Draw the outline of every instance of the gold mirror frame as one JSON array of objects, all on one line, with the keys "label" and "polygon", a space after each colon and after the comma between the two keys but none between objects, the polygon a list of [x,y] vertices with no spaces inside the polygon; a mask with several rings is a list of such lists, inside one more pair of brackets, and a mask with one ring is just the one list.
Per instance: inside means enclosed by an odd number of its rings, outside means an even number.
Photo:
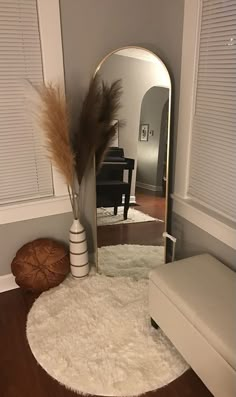
[{"label": "gold mirror frame", "polygon": [[[147,52],[153,56],[158,59],[158,61],[162,64],[168,75],[170,87],[169,88],[169,97],[168,118],[167,144],[166,170],[166,194],[165,217],[165,228],[164,232],[167,232],[168,207],[169,189],[169,162],[170,154],[169,156],[170,146],[170,127],[171,109],[172,91],[172,87],[170,75],[168,70],[166,66],[159,56],[147,49],[143,47],[139,46],[124,46],[112,51],[105,56],[99,63],[95,70],[93,77],[94,78],[97,74],[102,66],[110,56],[111,56],[122,50],[131,49],[135,49],[142,50]],[[164,259],[165,264],[167,260],[167,240],[165,237],[164,242],[164,249],[165,252]],[[96,243],[96,270],[98,273],[98,253],[97,240]],[[96,234],[97,232],[97,207],[95,210],[95,218]],[[96,179],[96,172],[95,177]],[[96,192],[96,186],[95,189]]]}]

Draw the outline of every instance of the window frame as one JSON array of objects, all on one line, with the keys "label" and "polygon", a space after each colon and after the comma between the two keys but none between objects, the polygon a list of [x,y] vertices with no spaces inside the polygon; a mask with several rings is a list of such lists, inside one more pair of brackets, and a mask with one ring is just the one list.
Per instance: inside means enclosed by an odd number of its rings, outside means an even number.
[{"label": "window frame", "polygon": [[[60,5],[59,0],[37,0],[37,4],[40,34],[44,82],[58,81],[65,90],[64,66],[62,40],[60,12]],[[71,212],[71,207],[66,185],[58,171],[52,165],[52,174],[54,194],[51,198],[44,198],[24,201],[16,203],[4,205],[0,207],[0,224],[3,224],[43,217]]]},{"label": "window frame", "polygon": [[202,0],[186,0],[184,8],[184,22],[183,31],[182,54],[180,92],[179,113],[175,170],[175,175],[174,192],[171,196],[173,200],[173,211],[190,222],[197,226],[224,243],[234,249],[236,248],[236,227],[235,223],[215,213],[210,209],[192,200],[188,196],[188,192],[191,149],[192,127],[195,105],[196,81],[196,77],[198,61],[198,52],[200,32],[200,20],[202,4]]}]

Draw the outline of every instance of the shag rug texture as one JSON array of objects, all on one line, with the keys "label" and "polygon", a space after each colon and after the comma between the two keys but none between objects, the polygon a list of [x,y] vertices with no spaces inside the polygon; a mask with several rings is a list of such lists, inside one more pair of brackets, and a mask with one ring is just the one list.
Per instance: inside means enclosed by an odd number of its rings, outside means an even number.
[{"label": "shag rug texture", "polygon": [[155,218],[152,217],[142,212],[131,207],[129,208],[128,215],[128,219],[124,221],[123,214],[124,208],[122,207],[118,207],[118,211],[116,216],[114,215],[113,208],[98,208],[97,211],[97,225],[100,226],[119,224],[134,223],[153,221],[163,222],[162,220]]},{"label": "shag rug texture", "polygon": [[148,278],[149,272],[154,269],[159,265],[164,263],[164,246],[132,245],[123,245],[104,246],[98,249],[98,264],[99,272],[108,276],[128,276],[132,277],[136,279],[143,278]]},{"label": "shag rug texture", "polygon": [[78,393],[109,396],[135,396],[162,387],[180,376],[188,367],[186,363],[170,342],[160,330],[156,330],[151,327],[148,311],[148,280],[144,279],[137,281],[127,277],[108,277],[101,275],[94,275],[82,280],[75,280],[70,277],[57,287],[44,293],[37,299],[29,313],[27,324],[27,336],[30,347],[37,361],[50,375],[62,384]]}]

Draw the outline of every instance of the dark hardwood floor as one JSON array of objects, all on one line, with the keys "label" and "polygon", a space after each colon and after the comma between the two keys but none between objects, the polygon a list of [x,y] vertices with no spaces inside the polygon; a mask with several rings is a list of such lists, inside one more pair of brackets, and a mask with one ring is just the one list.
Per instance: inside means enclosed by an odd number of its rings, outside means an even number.
[{"label": "dark hardwood floor", "polygon": [[[155,245],[163,245],[163,240],[162,236],[165,227],[164,222],[149,222],[136,223],[124,224],[120,224],[105,226],[98,226],[98,245],[99,247],[107,245],[126,244]],[[137,189],[136,194],[136,200],[137,204],[134,208],[151,216],[159,219],[164,220],[165,214],[165,198],[159,197],[154,193],[143,189]]]},{"label": "dark hardwood floor", "polygon": [[155,217],[159,219],[164,220],[165,216],[165,198],[161,196],[158,193],[139,188],[137,188],[136,191],[136,201],[138,205],[137,209],[139,209],[145,213],[151,216]]},{"label": "dark hardwood floor", "polygon": [[162,234],[164,230],[164,223],[154,222],[142,222],[144,223],[123,224],[104,226],[99,226],[97,235],[98,241],[98,247],[110,245],[125,244],[155,245],[163,245],[163,241]]},{"label": "dark hardwood floor", "polygon": [[[19,289],[17,289],[0,294],[0,397],[68,397],[77,396],[79,395],[67,389],[49,376],[37,363],[31,352],[27,342],[25,333],[27,314],[35,298],[32,294],[26,293]],[[179,378],[165,387],[154,392],[147,393],[146,397],[211,397],[211,394],[192,370],[189,370]]]}]

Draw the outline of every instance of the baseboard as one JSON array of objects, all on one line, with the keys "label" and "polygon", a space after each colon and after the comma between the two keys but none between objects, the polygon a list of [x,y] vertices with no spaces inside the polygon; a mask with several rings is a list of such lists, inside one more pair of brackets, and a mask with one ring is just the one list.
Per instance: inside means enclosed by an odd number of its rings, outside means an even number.
[{"label": "baseboard", "polygon": [[15,282],[15,276],[14,278],[13,274],[9,274],[1,276],[0,277],[0,293],[14,289],[19,288],[19,287]]},{"label": "baseboard", "polygon": [[[136,196],[130,196],[130,202],[128,203],[132,204],[136,204]],[[122,200],[123,205],[124,204],[125,198],[123,195]]]},{"label": "baseboard", "polygon": [[136,196],[130,196],[130,204],[136,204]]},{"label": "baseboard", "polygon": [[157,192],[161,192],[162,191],[162,187],[161,186],[157,186],[149,184],[141,183],[143,182],[137,182],[136,180],[136,187],[138,187],[148,190]]}]

